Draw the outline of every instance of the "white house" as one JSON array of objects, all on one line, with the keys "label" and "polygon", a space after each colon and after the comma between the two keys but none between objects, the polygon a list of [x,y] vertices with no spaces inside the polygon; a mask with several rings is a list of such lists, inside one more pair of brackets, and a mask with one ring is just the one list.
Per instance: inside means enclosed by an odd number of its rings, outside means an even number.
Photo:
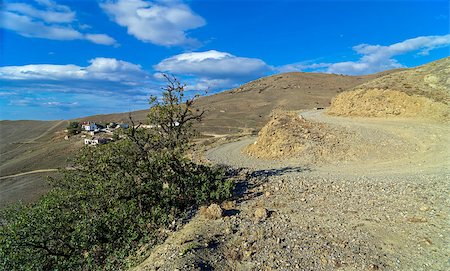
[{"label": "white house", "polygon": [[95,122],[85,122],[87,123],[83,123],[82,128],[83,130],[88,131],[94,131],[98,129],[98,127]]},{"label": "white house", "polygon": [[112,130],[120,128],[126,129],[130,126],[126,123],[118,123],[112,122],[107,125],[107,129],[108,129]]},{"label": "white house", "polygon": [[84,139],[84,144],[87,145],[95,145],[104,144],[108,143],[108,139],[104,138],[95,138],[95,137],[91,139]]}]

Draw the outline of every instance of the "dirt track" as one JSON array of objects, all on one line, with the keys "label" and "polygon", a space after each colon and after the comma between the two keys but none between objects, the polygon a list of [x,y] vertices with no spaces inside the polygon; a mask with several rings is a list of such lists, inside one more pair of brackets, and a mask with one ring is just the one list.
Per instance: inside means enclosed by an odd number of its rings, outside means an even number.
[{"label": "dirt track", "polygon": [[36,170],[25,172],[20,173],[11,175],[3,176],[0,177],[0,180],[2,180],[4,179],[18,177],[26,175],[39,173],[54,172],[58,171],[58,169],[38,169],[40,170]]},{"label": "dirt track", "polygon": [[374,174],[403,174],[408,175],[424,173],[450,173],[450,125],[445,123],[421,121],[406,119],[380,119],[332,117],[324,114],[323,111],[309,111],[300,114],[307,119],[318,122],[326,123],[332,126],[339,126],[354,132],[358,135],[350,139],[355,151],[366,151],[369,144],[377,147],[368,152],[363,162],[359,161],[345,160],[329,165],[304,165],[301,158],[297,158],[270,160],[257,159],[241,154],[242,148],[254,142],[256,138],[250,138],[224,145],[209,151],[206,156],[214,162],[236,166],[258,169],[266,169],[281,168],[287,166],[301,166],[314,167],[315,171],[349,174],[355,173]]},{"label": "dirt track", "polygon": [[[134,270],[137,270],[249,270],[450,270],[449,196],[450,192],[450,125],[422,121],[391,119],[366,119],[330,117],[319,111],[301,113],[307,119],[344,127],[356,135],[345,142],[351,142],[355,151],[365,151],[362,160],[344,159],[336,163],[316,165],[304,162],[301,157],[281,160],[262,160],[249,157],[240,152],[245,146],[254,142],[256,138],[248,138],[211,149],[205,154],[210,161],[249,169],[250,180],[243,195],[235,201],[236,205],[231,214],[217,220],[208,220],[197,215],[181,229],[170,235],[166,242],[156,247],[148,259]],[[258,222],[255,218],[255,210],[261,207],[267,208],[270,217]]]},{"label": "dirt track", "polygon": [[[359,135],[352,138],[355,150],[364,150],[365,146],[378,144],[379,148],[373,149],[364,156],[364,160],[343,160],[338,163],[317,165],[303,163],[301,158],[271,161],[251,158],[241,154],[242,148],[256,139],[250,138],[223,145],[209,151],[205,156],[214,162],[250,168],[252,179],[244,196],[236,201],[235,215],[212,221],[203,219],[198,215],[154,250],[153,254],[135,270],[197,270],[205,267],[217,270],[450,270],[449,202],[448,198],[450,181],[449,156],[450,125],[444,124],[406,120],[337,118],[326,116],[321,111],[301,113],[305,118],[345,127]],[[259,207],[265,207],[271,216],[257,223],[253,212]],[[196,248],[185,252],[191,245]],[[205,242],[214,246],[200,245]]]}]

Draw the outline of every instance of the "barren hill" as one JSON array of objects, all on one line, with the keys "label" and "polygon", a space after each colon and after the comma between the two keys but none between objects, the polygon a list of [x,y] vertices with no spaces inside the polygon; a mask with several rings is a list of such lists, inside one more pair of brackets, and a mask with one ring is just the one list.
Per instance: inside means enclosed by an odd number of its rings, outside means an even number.
[{"label": "barren hill", "polygon": [[[31,201],[48,191],[48,187],[45,181],[45,177],[54,174],[48,169],[54,170],[59,167],[64,167],[69,156],[79,149],[81,142],[68,141],[59,139],[60,133],[67,125],[66,121],[29,121],[0,121],[0,209],[6,204],[10,202],[25,201]],[[33,174],[25,175],[21,175],[21,173],[33,172]],[[16,175],[16,176],[8,178],[4,176]]]},{"label": "barren hill", "polygon": [[409,69],[386,75],[358,86],[335,97],[328,112],[333,115],[352,116],[383,117],[395,116],[428,118],[435,119],[448,119],[450,113],[449,109],[450,99],[450,57],[448,57],[413,69]]},{"label": "barren hill", "polygon": [[[208,134],[231,134],[241,132],[251,132],[261,128],[274,108],[297,109],[303,109],[328,106],[333,96],[339,92],[391,72],[389,71],[381,74],[358,77],[311,73],[289,73],[276,75],[263,78],[245,84],[238,88],[213,95],[200,98],[197,102],[198,107],[207,111],[203,122],[198,131]],[[0,176],[4,176],[44,169],[54,169],[66,165],[66,159],[83,145],[79,139],[64,140],[56,132],[61,132],[67,126],[67,122],[49,121],[0,121]],[[43,180],[40,175],[35,174],[9,178],[8,182],[3,181],[0,188],[3,192],[1,199],[27,199],[22,196],[31,195],[30,191],[44,191]],[[128,121],[130,113],[120,113],[116,114],[98,115],[78,119],[82,121],[90,120],[99,122]],[[145,122],[148,110],[130,112],[135,120]]]},{"label": "barren hill", "polygon": [[[208,96],[200,97],[195,105],[206,111],[205,118],[199,129],[202,133],[227,134],[244,131],[259,130],[268,120],[271,112],[275,109],[295,110],[304,109],[312,109],[316,107],[328,107],[332,98],[338,93],[377,78],[398,70],[392,70],[372,75],[360,76],[349,76],[329,74],[294,72],[275,75],[258,79],[231,90]],[[98,115],[84,118],[81,120],[102,121],[127,121],[130,113],[120,113],[118,114]],[[145,121],[147,112],[146,110],[130,112],[136,121]]]}]

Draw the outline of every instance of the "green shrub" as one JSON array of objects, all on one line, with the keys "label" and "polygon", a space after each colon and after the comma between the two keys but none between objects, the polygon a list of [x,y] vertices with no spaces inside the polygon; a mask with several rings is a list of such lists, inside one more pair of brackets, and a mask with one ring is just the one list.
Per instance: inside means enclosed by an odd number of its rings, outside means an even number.
[{"label": "green shrub", "polygon": [[68,132],[69,135],[75,135],[80,133],[81,131],[81,126],[79,122],[73,121],[74,122],[70,122],[68,126],[66,128]]},{"label": "green shrub", "polygon": [[167,226],[190,207],[213,201],[220,201],[230,196],[234,186],[233,182],[226,177],[222,169],[193,163],[184,156],[192,136],[191,122],[200,120],[202,113],[191,109],[194,99],[184,100],[183,95],[184,87],[175,79],[168,78],[169,83],[161,102],[153,98],[148,121],[155,127],[151,129],[141,129],[139,124],[135,124],[126,132],[124,138],[95,148],[84,148],[74,160],[76,170],[63,170],[63,178],[51,179],[52,190],[37,202],[29,205],[16,205],[4,211],[1,216],[0,235],[0,270],[116,270],[127,269],[127,259],[144,243],[151,245],[159,241],[157,229]]}]

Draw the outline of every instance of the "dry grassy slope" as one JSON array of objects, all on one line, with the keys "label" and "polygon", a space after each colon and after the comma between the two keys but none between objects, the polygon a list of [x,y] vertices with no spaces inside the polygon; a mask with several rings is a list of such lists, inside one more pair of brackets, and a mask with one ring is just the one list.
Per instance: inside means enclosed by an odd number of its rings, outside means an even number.
[{"label": "dry grassy slope", "polygon": [[334,115],[351,116],[376,117],[403,116],[404,117],[422,117],[436,119],[448,119],[450,112],[449,108],[450,100],[450,57],[449,57],[415,68],[401,71],[389,74],[358,86],[335,97],[329,109],[329,113]]},{"label": "dry grassy slope", "polygon": [[[271,112],[275,109],[295,110],[329,106],[331,100],[337,93],[356,86],[395,71],[394,70],[372,75],[362,76],[348,76],[328,74],[294,72],[275,75],[258,79],[231,90],[212,95],[199,98],[196,104],[199,108],[206,110],[205,118],[202,124],[198,127],[200,131],[205,133],[226,134],[252,130],[259,130],[267,121]],[[117,113],[119,114],[99,115],[84,118],[81,120],[104,121],[127,121],[129,113]],[[145,121],[147,112],[146,110],[131,112],[134,119],[138,121]]]},{"label": "dry grassy slope", "polygon": [[[259,79],[245,84],[238,88],[213,95],[200,98],[196,103],[199,108],[206,110],[205,119],[199,128],[201,132],[213,134],[229,134],[243,131],[247,132],[260,129],[268,119],[271,111],[276,108],[291,110],[305,109],[328,106],[332,97],[339,92],[392,72],[388,71],[379,74],[364,76],[347,76],[312,73],[292,73],[280,74]],[[0,121],[0,176],[3,176],[40,169],[60,167],[65,166],[67,157],[74,153],[82,144],[81,140],[75,138],[67,142],[60,138],[54,139],[55,133],[62,130],[67,126],[67,122],[37,121]],[[128,121],[129,113],[119,113],[117,114],[98,115],[77,119],[82,122],[88,120],[101,122],[120,121]],[[147,110],[131,112],[131,114],[136,121],[146,121]]]},{"label": "dry grassy slope", "polygon": [[355,89],[387,89],[400,91],[410,95],[417,95],[426,97],[431,99],[434,101],[448,103],[450,102],[450,56],[418,67],[397,72],[389,74],[363,84],[354,88]]},{"label": "dry grassy slope", "polygon": [[238,88],[218,94],[201,98],[196,105],[207,111],[205,119],[200,128],[201,131],[213,133],[230,133],[241,130],[258,130],[268,121],[270,114],[274,109],[295,110],[329,106],[331,99],[339,92],[376,78],[381,75],[359,76],[360,77],[313,73],[304,73],[295,72],[275,75],[259,79],[245,84]]},{"label": "dry grassy slope", "polygon": [[63,130],[67,125],[67,121],[0,121],[0,176],[9,175],[39,169],[52,168],[64,166],[67,158],[77,147],[71,142],[55,138],[55,133]]}]

